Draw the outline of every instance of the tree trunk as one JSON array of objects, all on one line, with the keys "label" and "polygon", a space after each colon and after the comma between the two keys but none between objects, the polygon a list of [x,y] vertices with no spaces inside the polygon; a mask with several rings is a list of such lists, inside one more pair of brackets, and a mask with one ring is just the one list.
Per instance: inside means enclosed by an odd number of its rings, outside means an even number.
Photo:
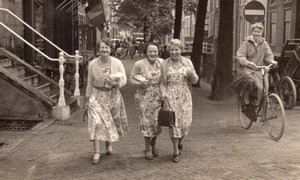
[{"label": "tree trunk", "polygon": [[181,23],[182,16],[182,12],[183,0],[176,0],[175,11],[175,19],[174,34],[174,39],[180,39]]},{"label": "tree trunk", "polygon": [[215,69],[210,98],[217,100],[225,98],[227,94],[226,89],[227,85],[231,83],[233,78],[232,69],[233,57],[233,18],[234,0],[220,0],[220,15],[219,28],[217,50],[216,68]]},{"label": "tree trunk", "polygon": [[[202,50],[204,36],[204,32],[206,13],[208,0],[202,0],[198,2],[197,12],[195,28],[195,33],[193,42],[193,46],[192,50],[191,59],[193,63],[195,69],[198,76],[200,77],[200,68],[201,64]],[[199,87],[200,87],[200,81],[198,81],[198,83],[194,86]]]}]

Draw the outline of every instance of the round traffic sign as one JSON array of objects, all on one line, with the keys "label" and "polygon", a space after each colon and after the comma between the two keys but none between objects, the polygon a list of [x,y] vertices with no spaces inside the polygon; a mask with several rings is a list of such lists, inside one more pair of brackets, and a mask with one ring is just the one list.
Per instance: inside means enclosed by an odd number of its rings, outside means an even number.
[{"label": "round traffic sign", "polygon": [[265,8],[263,4],[257,1],[252,1],[247,4],[246,5],[244,9],[244,16],[247,21],[252,24],[263,21],[265,16]]}]

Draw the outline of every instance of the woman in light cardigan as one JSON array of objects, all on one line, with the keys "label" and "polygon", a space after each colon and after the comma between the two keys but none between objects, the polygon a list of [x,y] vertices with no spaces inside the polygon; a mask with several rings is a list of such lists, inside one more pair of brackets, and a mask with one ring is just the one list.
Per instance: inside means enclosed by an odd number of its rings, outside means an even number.
[{"label": "woman in light cardigan", "polygon": [[131,83],[137,86],[137,89],[135,95],[135,102],[137,106],[137,111],[139,122],[140,132],[143,134],[145,143],[145,158],[148,160],[152,160],[153,158],[158,156],[158,152],[156,148],[156,140],[161,131],[161,127],[159,127],[157,122],[158,112],[160,108],[156,108],[161,106],[161,99],[160,88],[161,74],[160,67],[163,59],[158,58],[159,49],[157,45],[153,43],[149,43],[145,49],[146,58],[140,60],[135,63],[132,70],[129,80]]},{"label": "woman in light cardigan", "polygon": [[162,75],[161,92],[162,96],[170,103],[165,103],[167,106],[166,110],[171,110],[175,112],[175,126],[170,127],[169,131],[171,139],[173,146],[173,156],[172,160],[175,164],[179,162],[179,154],[182,154],[183,148],[183,139],[188,133],[190,129],[192,121],[192,98],[190,88],[190,84],[196,84],[199,78],[196,73],[193,65],[190,59],[181,56],[181,52],[183,51],[183,43],[178,39],[172,39],[169,46],[170,58],[164,60],[161,66]]},{"label": "woman in light cardigan", "polygon": [[101,40],[99,50],[101,55],[90,62],[88,70],[88,76],[86,93],[88,113],[88,129],[90,136],[90,140],[94,142],[94,151],[93,164],[98,164],[100,157],[100,141],[106,142],[106,154],[111,156],[112,150],[111,142],[115,142],[119,140],[119,136],[123,136],[128,129],[127,117],[125,107],[122,96],[119,90],[122,87],[127,83],[127,79],[124,67],[122,63],[119,59],[110,56],[110,39]]}]

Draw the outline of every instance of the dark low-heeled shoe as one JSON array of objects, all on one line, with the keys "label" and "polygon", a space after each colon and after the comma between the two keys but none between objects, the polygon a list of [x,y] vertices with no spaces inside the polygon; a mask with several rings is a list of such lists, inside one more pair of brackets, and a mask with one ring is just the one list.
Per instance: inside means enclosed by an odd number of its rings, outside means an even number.
[{"label": "dark low-heeled shoe", "polygon": [[151,151],[150,150],[146,151],[146,149],[143,153],[145,154],[145,159],[149,160],[153,160],[153,156]]},{"label": "dark low-heeled shoe", "polygon": [[152,148],[152,153],[153,157],[158,157],[158,149],[156,148]]},{"label": "dark low-heeled shoe", "polygon": [[183,150],[183,145],[181,144],[182,145],[178,145],[179,154],[182,154]]},{"label": "dark low-heeled shoe", "polygon": [[110,145],[106,145],[106,155],[112,155],[112,146]]},{"label": "dark low-heeled shoe", "polygon": [[172,160],[174,163],[178,163],[179,161],[179,154],[173,154],[173,156]]}]

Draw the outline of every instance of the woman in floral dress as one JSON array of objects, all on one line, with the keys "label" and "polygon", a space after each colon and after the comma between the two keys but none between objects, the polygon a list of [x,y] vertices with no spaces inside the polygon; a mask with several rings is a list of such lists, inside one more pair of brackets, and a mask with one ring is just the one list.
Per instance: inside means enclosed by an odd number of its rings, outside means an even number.
[{"label": "woman in floral dress", "polygon": [[123,136],[128,129],[127,117],[122,96],[119,90],[122,87],[126,84],[127,80],[124,67],[120,60],[110,56],[110,39],[106,39],[101,41],[99,49],[101,56],[91,61],[88,70],[88,76],[86,93],[88,114],[88,129],[90,136],[90,140],[94,142],[94,151],[93,164],[99,163],[100,155],[100,141],[106,142],[106,154],[111,156],[112,150],[111,142],[115,142],[119,140],[119,136]]},{"label": "woman in floral dress", "polygon": [[157,135],[161,132],[161,128],[158,126],[157,119],[159,108],[160,110],[161,103],[160,86],[161,74],[160,67],[163,60],[158,57],[159,50],[157,45],[151,43],[146,46],[146,53],[147,58],[140,60],[135,63],[131,73],[130,80],[131,84],[137,85],[137,90],[135,96],[135,100],[137,107],[138,114],[138,118],[140,123],[140,130],[144,137],[145,143],[145,159],[151,160],[158,155],[156,147],[156,141]]},{"label": "woman in floral dress", "polygon": [[164,103],[170,106],[165,108],[175,112],[175,126],[170,127],[169,131],[173,146],[173,156],[172,161],[176,163],[179,162],[179,154],[181,154],[183,148],[182,141],[185,135],[187,135],[190,129],[192,121],[192,100],[190,88],[190,83],[195,84],[198,82],[198,77],[195,71],[191,60],[180,55],[183,49],[183,43],[178,39],[174,39],[170,42],[169,49],[170,53],[170,57],[163,62],[161,67],[163,80],[161,84],[161,89],[162,95],[168,103]]}]

